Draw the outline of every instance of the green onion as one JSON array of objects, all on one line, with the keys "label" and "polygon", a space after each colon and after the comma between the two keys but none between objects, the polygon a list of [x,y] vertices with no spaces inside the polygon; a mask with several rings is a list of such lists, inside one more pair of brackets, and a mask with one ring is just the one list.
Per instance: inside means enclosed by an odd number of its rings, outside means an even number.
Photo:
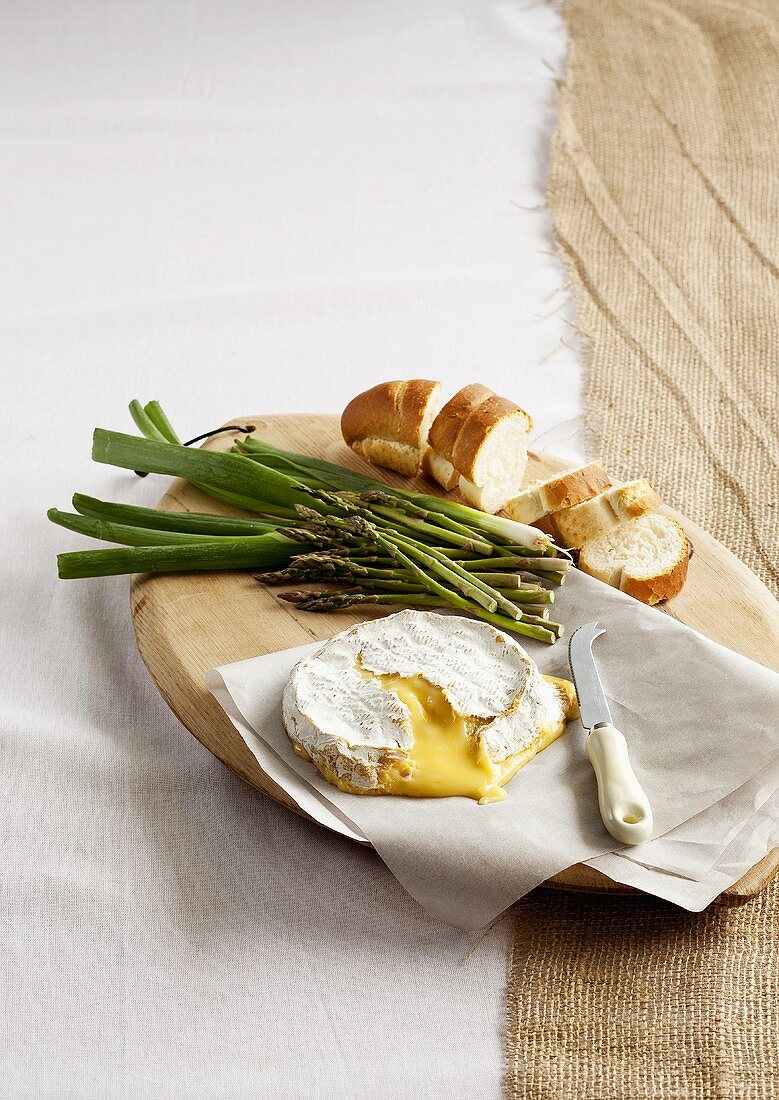
[{"label": "green onion", "polygon": [[169,442],[163,432],[159,429],[146,411],[137,400],[133,400],[129,406],[129,410],[136,425],[141,432],[147,439],[154,440],[161,442]]},{"label": "green onion", "polygon": [[282,567],[288,562],[297,545],[275,532],[255,538],[222,539],[184,546],[168,546],[116,548],[58,554],[59,577],[63,579],[74,579],[132,573],[231,570],[254,568],[273,569]]},{"label": "green onion", "polygon": [[135,437],[98,428],[94,431],[92,457],[95,461],[138,471],[179,476],[227,492],[235,499],[241,499],[249,510],[266,514],[273,508],[273,514],[286,518],[295,518],[295,503],[316,507],[294,481],[284,475],[257,465],[239,455],[187,448],[169,443]]},{"label": "green onion", "polygon": [[208,513],[175,512],[102,501],[79,493],[73,495],[73,506],[80,514],[137,527],[145,527],[158,530],[179,531],[207,535],[261,535],[277,528],[273,522],[247,518],[220,516]]},{"label": "green onion", "polygon": [[220,536],[196,534],[166,530],[159,530],[116,523],[103,519],[62,512],[55,508],[50,508],[47,515],[52,522],[72,531],[103,541],[119,543],[128,546],[137,546],[198,545],[212,541],[221,542]]},{"label": "green onion", "polygon": [[164,440],[174,444],[180,444],[181,441],[169,421],[166,415],[157,401],[152,401],[144,406],[144,412],[148,419],[162,436]]}]

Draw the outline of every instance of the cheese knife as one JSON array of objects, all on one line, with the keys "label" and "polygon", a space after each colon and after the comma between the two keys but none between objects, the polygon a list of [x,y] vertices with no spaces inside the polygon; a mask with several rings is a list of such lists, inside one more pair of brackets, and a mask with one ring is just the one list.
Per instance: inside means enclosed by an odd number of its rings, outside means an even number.
[{"label": "cheese knife", "polygon": [[622,733],[613,725],[609,707],[592,652],[592,642],[606,631],[594,621],[583,625],[573,632],[569,641],[569,661],[579,702],[582,724],[589,732],[586,742],[587,753],[596,775],[600,813],[607,831],[617,840],[630,846],[649,840],[653,826],[652,810],[647,797],[631,766],[627,743]]}]

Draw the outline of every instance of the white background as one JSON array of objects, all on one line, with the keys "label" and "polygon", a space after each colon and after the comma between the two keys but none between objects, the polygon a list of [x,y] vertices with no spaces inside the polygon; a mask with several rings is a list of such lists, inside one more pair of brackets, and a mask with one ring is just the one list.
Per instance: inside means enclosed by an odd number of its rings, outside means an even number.
[{"label": "white background", "polygon": [[83,542],[45,523],[46,506],[67,507],[72,490],[151,504],[162,487],[88,462],[92,426],[130,428],[125,406],[131,397],[160,398],[183,434],[195,434],[238,414],[337,411],[355,392],[387,377],[439,377],[450,390],[477,379],[525,405],[557,452],[581,453],[569,422],[580,410],[578,358],[572,348],[548,215],[539,207],[564,43],[559,18],[550,7],[497,0],[296,0],[292,2],[4,2],[0,4],[0,357],[4,451],[0,545],[3,585],[0,733],[2,869],[0,876],[0,1095],[11,1097],[442,1097],[501,1094],[507,921],[479,939],[435,924],[411,901],[375,857],[294,817],[244,786],[187,735],[157,697],[133,647],[125,579],[59,584],[53,555]]}]

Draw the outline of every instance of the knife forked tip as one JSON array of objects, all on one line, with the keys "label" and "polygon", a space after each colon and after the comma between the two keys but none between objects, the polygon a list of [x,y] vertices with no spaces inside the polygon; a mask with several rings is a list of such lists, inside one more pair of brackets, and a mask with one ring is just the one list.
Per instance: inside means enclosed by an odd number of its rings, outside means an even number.
[{"label": "knife forked tip", "polygon": [[598,620],[594,620],[578,627],[572,631],[568,641],[568,647],[569,663],[572,673],[574,672],[575,657],[586,652],[592,653],[592,644],[595,639],[605,633],[605,628],[601,627]]},{"label": "knife forked tip", "polygon": [[605,633],[606,628],[601,626],[598,620],[594,620],[578,627],[573,631],[569,639],[569,650],[574,639],[578,637],[579,644],[584,643],[589,645],[598,637]]}]

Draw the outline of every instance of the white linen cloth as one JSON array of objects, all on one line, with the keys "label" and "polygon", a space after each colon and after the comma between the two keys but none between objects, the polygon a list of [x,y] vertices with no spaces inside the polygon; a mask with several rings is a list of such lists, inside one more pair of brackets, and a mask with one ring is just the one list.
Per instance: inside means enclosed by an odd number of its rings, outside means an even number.
[{"label": "white linen cloth", "polygon": [[[696,816],[705,822],[698,831],[725,850],[733,839],[777,785],[779,761],[779,675],[720,646],[654,608],[647,607],[577,571],[572,571],[554,606],[556,614],[569,632],[584,623],[598,620],[607,632],[597,640],[597,659],[614,722],[628,740],[631,759],[652,806],[654,826],[651,842],[627,849],[607,834],[600,819],[594,774],[587,759],[581,725],[577,721],[507,784],[505,801],[485,807],[465,798],[428,799],[370,798],[340,792],[294,752],[281,720],[281,696],[293,665],[319,648],[319,643],[226,665],[208,673],[207,684],[263,767],[270,754],[284,765],[283,772],[272,759],[273,778],[295,799],[312,794],[371,842],[405,888],[432,914],[458,927],[481,928],[526,892],[569,866],[588,860],[611,874],[613,850],[645,862],[673,875],[675,894],[664,874],[662,896],[696,910],[721,893],[720,876],[712,876],[704,904],[698,882],[688,887],[687,878],[703,879],[693,825]],[[569,677],[567,648],[518,639],[544,674]],[[747,859],[730,881],[735,881],[766,853],[767,848]],[[664,854],[678,828],[688,848]],[[779,822],[771,807],[767,815],[779,840]],[[306,810],[322,821],[318,806],[305,803]],[[410,615],[402,612],[394,620],[401,625]]]},{"label": "white linen cloth", "polygon": [[560,21],[552,8],[497,0],[298,1],[217,4],[32,0],[0,5],[0,358],[3,430],[0,751],[2,798],[0,1094],[7,1097],[392,1097],[464,1095],[499,1096],[502,1073],[506,925],[479,943],[426,917],[374,855],[299,819],[241,784],[186,733],[158,697],[134,649],[125,580],[57,582],[54,551],[84,547],[84,541],[45,523],[46,506],[67,507],[72,490],[151,505],[164,485],[89,463],[92,426],[130,427],[124,408],[131,397],[162,399],[182,431],[195,434],[239,414],[337,410],[356,390],[387,377],[440,376],[450,389],[477,378],[528,405],[542,431],[579,412],[579,367],[557,308],[564,298],[546,213],[525,211],[543,202],[546,146],[554,119],[554,81],[565,59]]}]

